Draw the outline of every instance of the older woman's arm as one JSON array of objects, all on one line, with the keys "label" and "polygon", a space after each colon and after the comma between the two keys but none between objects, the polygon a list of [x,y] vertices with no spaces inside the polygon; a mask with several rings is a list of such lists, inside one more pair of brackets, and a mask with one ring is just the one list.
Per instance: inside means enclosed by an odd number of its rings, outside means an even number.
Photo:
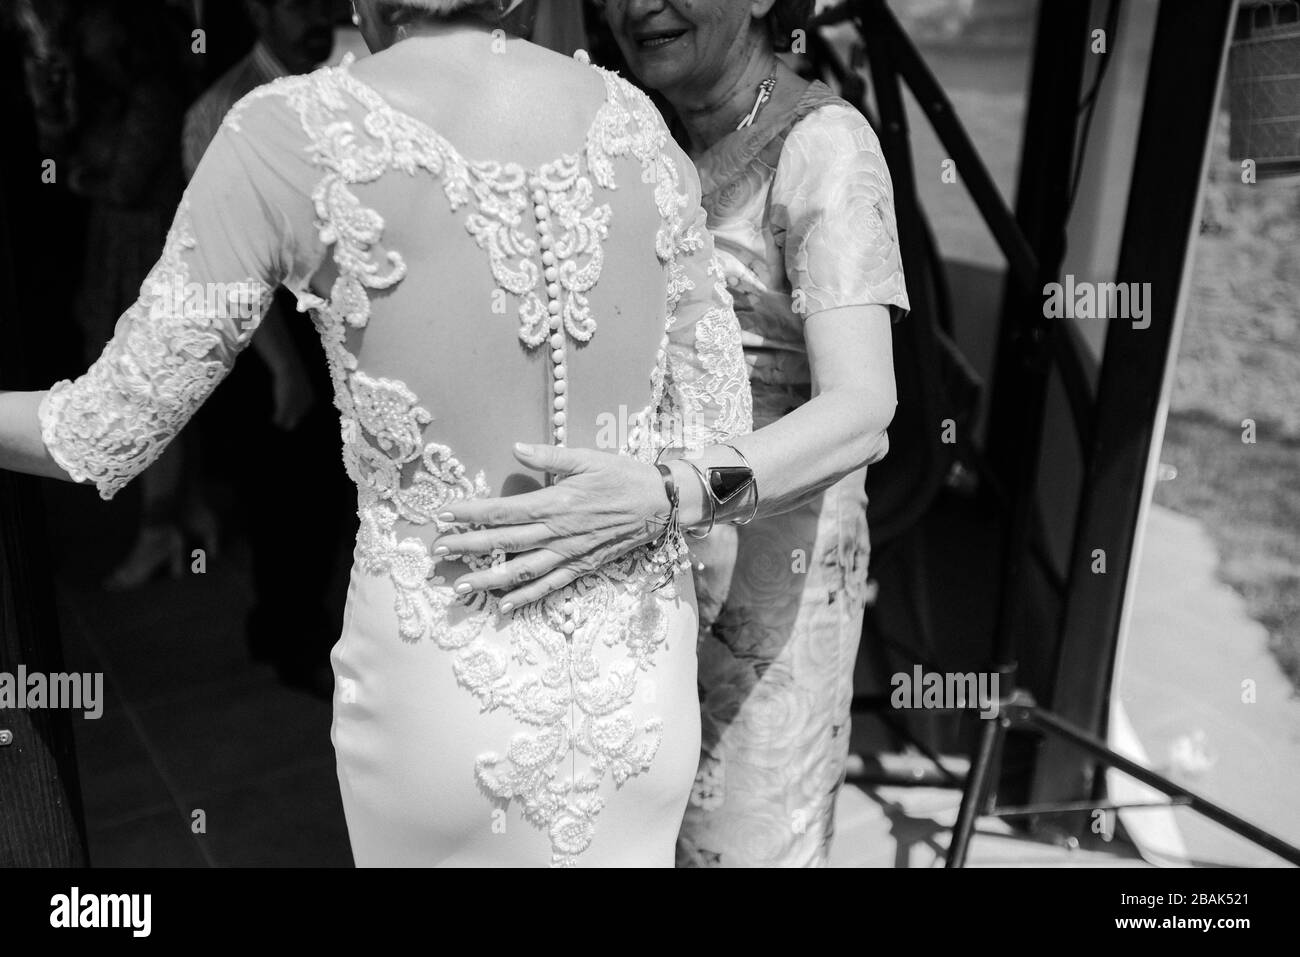
[{"label": "older woman's arm", "polygon": [[[559,484],[521,497],[458,502],[450,512],[456,521],[489,526],[481,530],[443,537],[438,543],[454,554],[486,552],[497,547],[525,553],[495,568],[462,577],[474,590],[507,589],[502,602],[517,606],[534,601],[627,551],[653,540],[659,532],[654,518],[665,512],[662,484],[655,469],[636,460],[606,452],[533,446],[515,456],[528,467],[562,476]],[[886,431],[896,407],[889,311],[882,305],[835,308],[809,317],[805,330],[814,383],[813,399],[778,421],[731,442],[753,466],[758,492],[758,517],[780,514],[812,499],[846,475],[883,457],[888,447]],[[683,523],[695,527],[708,522],[710,509],[694,471],[681,460],[670,463],[682,495],[680,516]],[[737,456],[727,447],[714,444],[691,458],[699,468],[737,464]],[[753,510],[753,498],[746,497],[716,515],[717,523],[748,516]]]},{"label": "older woman's arm", "polygon": [[[891,320],[887,307],[877,305],[834,308],[810,317],[804,328],[814,387],[812,399],[777,421],[733,444],[748,457],[758,479],[759,517],[784,513],[815,497],[849,473],[882,459],[888,448],[887,430],[896,408],[896,390],[892,363]],[[749,513],[736,505],[742,517]]]},{"label": "older woman's arm", "polygon": [[[772,227],[784,251],[795,317],[801,317],[814,394],[808,402],[753,434],[709,446],[690,458],[700,468],[739,464],[738,449],[755,471],[759,518],[786,512],[813,498],[846,475],[883,457],[888,447],[886,431],[896,406],[890,307],[908,308],[898,247],[889,174],[875,134],[860,113],[843,103],[825,110],[814,123],[799,124],[789,135],[773,185]],[[455,520],[486,527],[441,539],[451,553],[486,553],[497,547],[521,554],[500,566],[461,578],[475,590],[505,589],[504,603],[519,604],[535,600],[654,537],[653,517],[666,511],[656,472],[642,463],[595,451],[534,448],[517,456],[523,464],[556,474],[561,480],[553,487],[514,498],[458,503],[452,510]],[[701,486],[688,462],[670,463],[682,495],[680,515],[684,524],[706,525],[711,515]],[[755,508],[748,494],[714,516],[717,522],[746,519]]]}]

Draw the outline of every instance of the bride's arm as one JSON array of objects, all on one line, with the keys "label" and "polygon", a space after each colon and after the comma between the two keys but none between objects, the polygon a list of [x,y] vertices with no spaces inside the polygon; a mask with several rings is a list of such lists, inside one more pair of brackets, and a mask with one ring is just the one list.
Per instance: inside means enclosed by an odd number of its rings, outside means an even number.
[{"label": "bride's arm", "polygon": [[42,440],[37,410],[46,392],[0,392],[0,468],[50,478],[69,479],[68,474],[61,469],[49,454]]},{"label": "bride's arm", "polygon": [[294,256],[289,210],[297,207],[286,198],[291,177],[269,165],[279,152],[225,127],[207,152],[177,211],[159,260],[143,283],[138,300],[119,318],[114,334],[95,363],[77,380],[59,382],[47,392],[0,393],[0,468],[94,484],[103,498],[109,499],[158,458],[228,372],[257,329],[271,301],[271,292]]}]

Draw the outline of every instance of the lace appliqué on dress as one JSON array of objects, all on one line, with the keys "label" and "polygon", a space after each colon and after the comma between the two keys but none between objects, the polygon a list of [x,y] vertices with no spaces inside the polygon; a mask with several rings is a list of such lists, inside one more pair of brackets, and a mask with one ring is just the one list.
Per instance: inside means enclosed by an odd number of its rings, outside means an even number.
[{"label": "lace appliqu\u00e9 on dress", "polygon": [[247,345],[270,305],[272,289],[255,277],[236,283],[192,283],[187,258],[196,248],[187,201],[182,201],[165,243],[162,256],[143,283],[140,297],[118,322],[127,324],[107,345],[101,358],[76,382],[63,381],[53,386],[39,406],[43,440],[52,457],[76,482],[94,482],[102,498],[109,499],[160,457],[177,433],[225,377],[238,353]]},{"label": "lace appliqu\u00e9 on dress", "polygon": [[[482,472],[472,477],[447,446],[425,440],[433,416],[403,382],[367,376],[345,344],[348,330],[363,328],[370,319],[369,291],[385,289],[402,280],[407,266],[394,250],[377,261],[374,248],[382,240],[383,218],[360,203],[351,186],[372,181],[392,169],[437,175],[453,209],[472,204],[465,227],[488,255],[496,283],[519,298],[520,339],[531,347],[569,337],[586,342],[597,330],[586,295],[600,277],[610,207],[595,204],[593,187],[578,156],[564,156],[531,174],[516,164],[469,163],[429,127],[394,110],[374,91],[350,76],[346,67],[276,82],[252,95],[283,94],[297,111],[323,177],[313,194],[319,238],[332,252],[338,275],[327,299],[300,292],[300,307],[310,311],[323,339],[341,415],[345,465],[359,490],[358,564],[363,572],[391,579],[401,639],[431,642],[451,654],[456,681],[476,696],[485,712],[505,708],[522,727],[503,751],[480,754],[474,771],[480,787],[495,800],[518,801],[526,819],[549,833],[555,865],[572,865],[590,844],[603,802],[598,789],[608,777],[618,785],[649,769],[662,737],[660,718],[636,719],[630,714],[640,675],[650,669],[668,634],[664,605],[677,599],[675,587],[654,591],[660,576],[644,548],[542,600],[502,617],[495,596],[456,597],[423,539],[398,536],[399,520],[449,533],[454,527],[436,518],[453,501],[491,495]],[[634,121],[641,131],[653,125],[621,106],[623,82],[603,71],[608,95],[589,140],[587,166],[601,187],[615,188],[611,157],[631,151],[662,176],[656,197],[666,221],[658,242],[664,263],[673,264],[678,251],[699,246],[699,237],[682,236],[680,211],[688,199],[672,192],[678,176],[655,137],[622,129]],[[667,327],[642,429],[623,452],[651,457],[659,446],[649,411],[660,406],[667,374]],[[366,108],[363,137],[343,112],[349,96]],[[596,656],[602,647],[623,650],[625,661],[602,665]],[[676,301],[688,283],[670,282],[669,327]],[[547,220],[548,229],[524,229],[530,201],[537,221]],[[505,560],[499,554],[489,559],[464,558],[472,568]],[[492,621],[508,623],[505,643]],[[238,110],[226,122],[238,124]]]},{"label": "lace appliqu\u00e9 on dress", "polygon": [[[588,135],[587,158],[592,175],[601,186],[614,189],[613,159],[629,154],[641,162],[643,181],[655,183],[655,198],[662,222],[656,238],[656,253],[666,269],[666,328],[651,381],[651,399],[645,410],[633,418],[626,453],[649,462],[666,446],[697,450],[751,430],[752,403],[738,329],[732,313],[732,300],[716,257],[707,267],[714,280],[712,303],[700,316],[681,316],[681,299],[695,287],[680,259],[704,248],[706,225],[697,184],[693,193],[683,190],[681,172],[666,151],[671,138],[653,103],[645,94],[608,71],[600,70],[610,88],[607,109],[601,112]],[[672,333],[679,324],[695,320],[693,347],[671,343]],[[686,352],[691,352],[698,362],[687,361]],[[697,214],[688,222],[685,215],[689,210]]]}]

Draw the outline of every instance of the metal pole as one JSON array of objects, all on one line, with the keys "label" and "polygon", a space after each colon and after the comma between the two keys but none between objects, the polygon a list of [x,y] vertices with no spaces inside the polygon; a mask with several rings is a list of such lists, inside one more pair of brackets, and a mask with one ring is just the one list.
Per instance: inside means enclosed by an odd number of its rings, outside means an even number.
[{"label": "metal pole", "polygon": [[[1176,353],[1176,326],[1185,292],[1190,251],[1204,179],[1208,140],[1228,43],[1234,0],[1204,0],[1192,4],[1161,0],[1115,282],[1148,285],[1151,294],[1142,328],[1125,318],[1111,318],[1108,327],[1090,446],[1072,550],[1054,684],[1048,704],[1058,716],[1093,735],[1104,735],[1116,647],[1131,580],[1133,551],[1144,504],[1150,499],[1152,448],[1163,428],[1163,398],[1170,386],[1170,357]],[[1061,741],[1048,740],[1040,755],[1031,796],[1034,803],[1085,799],[1095,795],[1094,767]],[[1105,550],[1106,574],[1093,573],[1094,550]]]},{"label": "metal pole", "polygon": [[1035,707],[1028,710],[1025,717],[1028,723],[1057,738],[1089,753],[1111,766],[1143,783],[1172,797],[1193,810],[1294,864],[1300,865],[1300,849],[1236,815],[1205,797],[1167,779],[1111,749],[1101,740],[1054,714]]}]

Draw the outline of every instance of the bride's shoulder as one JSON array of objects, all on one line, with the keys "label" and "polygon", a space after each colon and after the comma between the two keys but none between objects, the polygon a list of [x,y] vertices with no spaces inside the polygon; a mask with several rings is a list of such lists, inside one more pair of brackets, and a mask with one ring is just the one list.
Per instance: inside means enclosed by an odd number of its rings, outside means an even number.
[{"label": "bride's shoulder", "polygon": [[256,88],[239,99],[228,111],[223,121],[224,126],[236,132],[244,132],[249,125],[260,125],[258,121],[273,117],[283,117],[286,111],[292,111],[295,102],[301,99],[308,91],[312,83],[312,75],[293,75],[279,78]]},{"label": "bride's shoulder", "polygon": [[645,91],[616,71],[601,67],[591,63],[585,51],[579,50],[574,55],[575,61],[598,73],[606,86],[607,102],[623,108],[616,111],[612,119],[620,125],[630,124],[636,127],[636,132],[653,137],[657,142],[670,138],[667,124],[661,111]]},{"label": "bride's shoulder", "polygon": [[585,50],[580,49],[569,56],[529,43],[531,57],[528,83],[535,84],[538,90],[563,98],[562,101],[575,104],[605,102],[615,98],[625,98],[624,86],[629,90],[635,89],[616,73],[594,65]]},{"label": "bride's shoulder", "polygon": [[351,54],[338,66],[322,66],[309,73],[279,77],[252,90],[235,103],[225,117],[224,124],[240,133],[246,125],[264,123],[279,125],[292,118],[305,119],[308,114],[337,110],[343,105],[338,93],[340,85],[351,65],[352,59]]}]

